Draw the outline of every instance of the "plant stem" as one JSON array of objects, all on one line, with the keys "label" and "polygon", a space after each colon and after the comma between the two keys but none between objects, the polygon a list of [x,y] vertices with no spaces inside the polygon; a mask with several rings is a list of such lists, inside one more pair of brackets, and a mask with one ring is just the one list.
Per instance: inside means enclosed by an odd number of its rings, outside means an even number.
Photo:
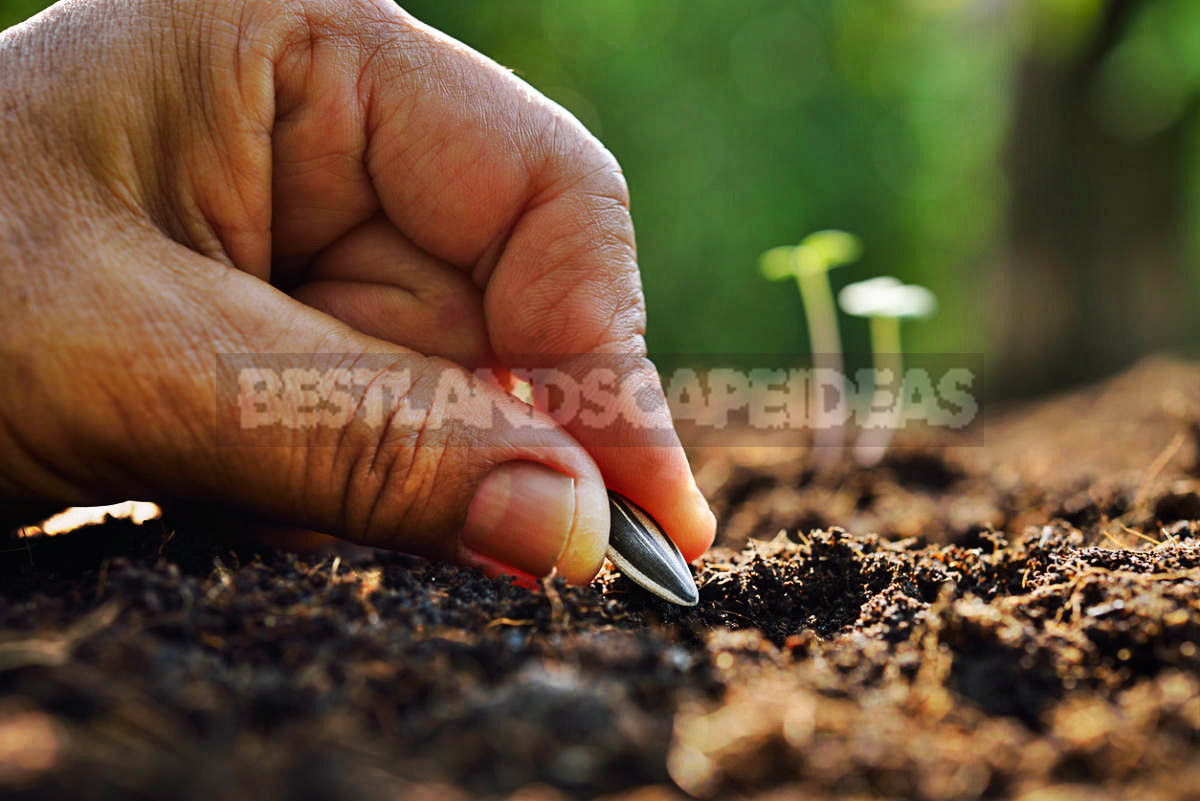
[{"label": "plant stem", "polygon": [[[804,271],[798,269],[796,279],[806,314],[811,349],[813,354],[814,378],[823,369],[840,378],[843,370],[842,354],[835,302],[826,270]],[[821,381],[813,380],[811,398],[814,459],[818,466],[828,466],[840,461],[844,442],[843,421],[835,410],[826,408]],[[838,381],[839,401],[844,401],[844,383]]]},{"label": "plant stem", "polygon": [[897,365],[902,365],[902,355],[900,324],[900,319],[893,317],[873,316],[869,320],[872,347],[878,360],[879,356],[895,356]]},{"label": "plant stem", "polygon": [[891,370],[893,377],[892,383],[895,393],[891,406],[877,418],[872,414],[861,429],[854,449],[855,459],[862,466],[873,466],[883,458],[898,426],[903,409],[903,360],[901,343],[900,320],[895,317],[873,316],[869,320],[874,365],[877,379],[883,370]]}]

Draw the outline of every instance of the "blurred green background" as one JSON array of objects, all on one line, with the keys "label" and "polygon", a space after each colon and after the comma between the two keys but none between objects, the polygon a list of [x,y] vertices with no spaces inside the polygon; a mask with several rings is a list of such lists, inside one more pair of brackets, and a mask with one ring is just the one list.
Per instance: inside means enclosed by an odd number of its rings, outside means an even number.
[{"label": "blurred green background", "polygon": [[[1194,307],[1200,295],[1200,134],[1196,100],[1200,90],[1200,0],[428,0],[413,0],[404,6],[415,15],[489,55],[568,108],[617,154],[630,185],[650,319],[649,344],[654,353],[793,352],[807,348],[802,308],[793,285],[766,283],[755,269],[759,252],[830,226],[855,232],[866,245],[863,260],[833,273],[834,286],[887,273],[932,287],[942,301],[939,315],[904,331],[913,351],[984,353],[989,370],[988,394],[1016,397],[1108,373],[1153,349],[1195,350],[1200,323]],[[46,3],[0,1],[0,26],[16,23]],[[848,350],[867,350],[865,322],[842,320]]]}]

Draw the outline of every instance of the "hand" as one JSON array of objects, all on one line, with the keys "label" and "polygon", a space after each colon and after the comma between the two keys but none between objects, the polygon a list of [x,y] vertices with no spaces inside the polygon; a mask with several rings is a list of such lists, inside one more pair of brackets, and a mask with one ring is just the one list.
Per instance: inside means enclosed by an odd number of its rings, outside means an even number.
[{"label": "hand", "polygon": [[[607,482],[656,516],[690,561],[710,545],[715,525],[675,437],[550,422],[533,435],[514,438],[450,426],[433,437],[424,421],[299,429],[249,448],[224,445],[216,425],[238,402],[215,354],[328,354],[321,364],[353,369],[367,354],[416,366],[415,384],[429,386],[444,374],[532,355],[572,376],[584,372],[589,353],[635,356],[628,380],[654,403],[648,418],[669,428],[669,413],[643,345],[644,312],[625,182],[615,161],[572,117],[494,63],[405,14],[386,0],[81,0],[63,3],[0,36],[0,423],[0,501],[96,504],[129,497],[209,503],[368,544],[540,575],[555,569],[573,583],[591,580],[602,561],[608,531]],[[485,411],[522,402],[490,385],[472,402]]]}]

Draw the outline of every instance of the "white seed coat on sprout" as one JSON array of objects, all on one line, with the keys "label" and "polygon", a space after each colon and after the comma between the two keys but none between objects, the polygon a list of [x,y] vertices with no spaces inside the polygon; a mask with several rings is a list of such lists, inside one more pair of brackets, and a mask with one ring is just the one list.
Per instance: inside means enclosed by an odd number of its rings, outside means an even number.
[{"label": "white seed coat on sprout", "polygon": [[936,309],[936,297],[927,289],[917,285],[905,285],[896,278],[885,276],[850,284],[843,288],[838,296],[839,304],[846,313],[862,317],[923,318],[930,316]]}]

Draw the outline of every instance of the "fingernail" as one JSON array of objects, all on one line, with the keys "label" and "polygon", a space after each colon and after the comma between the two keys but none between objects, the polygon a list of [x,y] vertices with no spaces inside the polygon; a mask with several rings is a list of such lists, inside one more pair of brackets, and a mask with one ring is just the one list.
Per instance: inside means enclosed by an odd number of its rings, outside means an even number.
[{"label": "fingernail", "polygon": [[498,465],[483,479],[471,503],[460,541],[464,546],[486,557],[536,576],[546,575],[554,568],[567,549],[575,519],[576,495],[574,479],[545,466],[528,461],[514,461]]},{"label": "fingernail", "polygon": [[566,548],[559,556],[556,566],[560,576],[569,583],[582,585],[591,581],[597,574],[603,563],[609,540],[610,520],[607,492],[603,485],[577,482],[575,486],[576,494],[576,505],[574,526]]}]

